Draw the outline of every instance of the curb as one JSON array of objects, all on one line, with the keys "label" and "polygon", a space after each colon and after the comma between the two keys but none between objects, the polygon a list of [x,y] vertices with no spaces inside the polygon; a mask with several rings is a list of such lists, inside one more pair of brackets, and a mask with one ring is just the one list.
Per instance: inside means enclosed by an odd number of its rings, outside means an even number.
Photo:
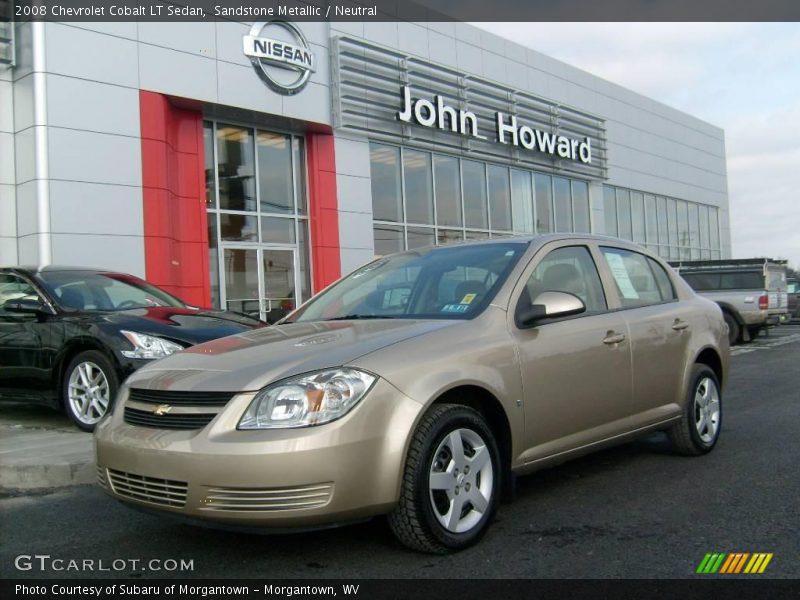
[{"label": "curb", "polygon": [[93,461],[84,463],[45,465],[0,465],[0,491],[35,490],[33,489],[64,487],[92,483],[96,480],[96,470]]},{"label": "curb", "polygon": [[28,491],[46,488],[57,488],[84,484],[94,482],[96,475],[92,435],[80,432],[43,427],[32,427],[19,424],[12,425],[0,425],[0,492]]}]

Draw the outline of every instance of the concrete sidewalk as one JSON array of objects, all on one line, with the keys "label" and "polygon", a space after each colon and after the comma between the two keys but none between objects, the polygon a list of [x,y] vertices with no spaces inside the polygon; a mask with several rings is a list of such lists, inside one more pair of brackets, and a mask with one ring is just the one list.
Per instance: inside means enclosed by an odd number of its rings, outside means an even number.
[{"label": "concrete sidewalk", "polygon": [[3,402],[0,406],[0,492],[59,487],[89,483],[95,480],[95,475],[92,435],[77,429],[65,415],[41,406]]}]

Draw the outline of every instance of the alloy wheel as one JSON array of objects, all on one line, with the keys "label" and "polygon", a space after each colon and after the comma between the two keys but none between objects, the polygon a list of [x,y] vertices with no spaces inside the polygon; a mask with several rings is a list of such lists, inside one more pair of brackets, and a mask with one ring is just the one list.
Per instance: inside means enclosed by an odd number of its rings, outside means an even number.
[{"label": "alloy wheel", "polygon": [[76,365],[70,375],[68,382],[68,399],[73,414],[85,425],[94,425],[106,414],[110,401],[110,389],[108,380],[102,369],[92,361],[85,361]]},{"label": "alloy wheel", "polygon": [[711,443],[715,438],[719,429],[720,413],[720,402],[719,391],[715,382],[710,377],[702,377],[698,383],[696,388],[694,397],[695,417],[695,424],[697,432],[701,440],[705,443]]},{"label": "alloy wheel", "polygon": [[429,494],[434,514],[441,525],[451,533],[464,533],[476,526],[489,508],[494,490],[493,466],[489,448],[479,434],[472,430],[463,428],[452,431],[441,441],[434,454],[429,473]]}]

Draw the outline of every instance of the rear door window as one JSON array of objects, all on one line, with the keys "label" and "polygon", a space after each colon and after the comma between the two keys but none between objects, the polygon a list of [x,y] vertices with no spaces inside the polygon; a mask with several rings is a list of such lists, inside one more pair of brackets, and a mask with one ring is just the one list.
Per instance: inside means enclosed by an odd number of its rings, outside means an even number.
[{"label": "rear door window", "polygon": [[[659,265],[644,255],[620,248],[602,247],[602,253],[614,279],[620,299],[623,308],[632,308],[656,304],[674,299],[674,292],[667,276]],[[653,267],[661,270],[660,276],[662,280],[660,284]]]}]

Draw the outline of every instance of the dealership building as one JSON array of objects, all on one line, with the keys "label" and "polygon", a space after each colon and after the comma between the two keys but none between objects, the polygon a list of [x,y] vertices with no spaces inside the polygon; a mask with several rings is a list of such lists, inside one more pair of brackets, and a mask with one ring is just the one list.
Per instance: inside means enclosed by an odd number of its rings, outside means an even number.
[{"label": "dealership building", "polygon": [[592,232],[633,240],[669,259],[725,258],[731,256],[724,133],[720,128],[523,46],[463,23],[348,22],[242,23],[221,20],[216,22],[19,23],[4,38],[0,71],[0,265],[53,263],[119,270],[145,277],[189,302],[254,313],[273,320],[335,279],[381,254],[433,244],[542,232]]}]

